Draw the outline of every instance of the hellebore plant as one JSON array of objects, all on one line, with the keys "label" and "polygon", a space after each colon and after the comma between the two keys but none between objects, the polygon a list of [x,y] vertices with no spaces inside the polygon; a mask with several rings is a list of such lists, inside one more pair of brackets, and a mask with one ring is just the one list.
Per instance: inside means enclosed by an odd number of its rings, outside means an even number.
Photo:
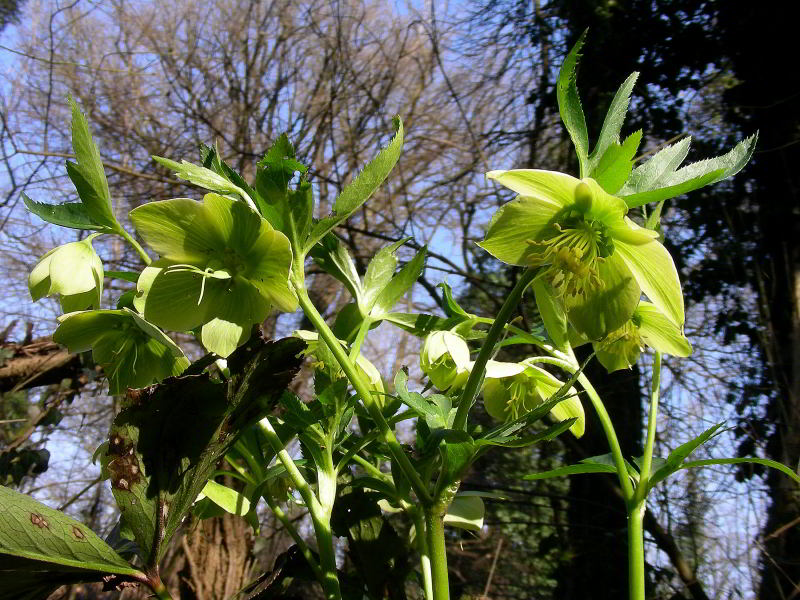
[{"label": "hellebore plant", "polygon": [[[519,195],[496,212],[480,246],[501,261],[524,268],[496,316],[483,317],[465,311],[442,282],[444,316],[398,312],[394,307],[421,277],[427,253],[424,247],[398,268],[404,238],[376,251],[362,275],[335,230],[365,203],[389,175],[403,148],[403,127],[398,117],[395,137],[338,196],[329,214],[316,214],[312,186],[286,135],[280,137],[258,163],[252,183],[222,161],[216,149],[204,145],[199,163],[156,160],[205,192],[202,201],[186,198],[150,202],[131,211],[130,220],[149,252],[117,221],[102,163],[83,115],[71,99],[73,144],[77,161],[66,164],[81,201],[53,206],[23,198],[29,210],[51,224],[94,233],[46,253],[28,278],[33,300],[59,293],[64,312],[53,338],[74,352],[90,351],[109,382],[109,394],[125,395],[106,442],[96,452],[121,513],[117,539],[102,540],[82,524],[23,495],[0,486],[0,557],[0,586],[30,598],[47,596],[62,583],[104,580],[107,587],[135,583],[148,586],[159,599],[171,598],[158,569],[172,536],[191,521],[227,512],[244,517],[257,532],[262,499],[292,538],[296,550],[236,597],[280,597],[297,560],[305,562],[328,600],[343,598],[335,538],[347,538],[348,553],[358,557],[356,574],[347,577],[347,597],[382,597],[390,586],[403,589],[407,575],[404,556],[417,553],[419,594],[427,600],[450,599],[444,526],[479,531],[483,525],[484,494],[460,488],[473,462],[492,448],[524,448],[567,432],[579,439],[585,430],[584,400],[596,411],[611,453],[526,478],[535,479],[585,473],[616,473],[628,516],[630,599],[644,600],[643,518],[650,489],[680,469],[753,460],[800,480],[788,467],[762,459],[687,460],[693,450],[720,432],[719,424],[660,459],[653,458],[662,352],[683,358],[693,351],[683,332],[684,306],[676,267],[656,231],[663,201],[736,174],[749,160],[757,138],[747,138],[726,155],[681,168],[689,142],[669,146],[634,168],[641,132],[619,138],[636,74],[624,82],[612,102],[595,149],[591,152],[574,76],[583,37],[568,55],[558,77],[559,110],[577,152],[580,176],[532,169],[491,171],[487,177]],[[573,347],[588,343],[608,371],[631,367],[647,346],[654,349],[651,399],[644,456],[631,462],[622,454],[609,413],[574,355]],[[395,373],[390,387],[365,354],[367,337],[383,322],[420,339],[424,388],[411,390],[407,369]],[[329,324],[309,297],[306,281],[309,260],[341,283],[353,299]],[[143,262],[141,272],[106,271],[92,244],[105,234],[127,241]],[[258,327],[273,309],[292,313],[299,307],[313,329],[276,341],[263,340]],[[513,318],[526,290],[532,290],[546,334],[518,327]],[[109,308],[104,308],[103,278],[116,278],[132,286]],[[191,364],[169,332],[194,340],[208,353]],[[310,397],[302,402],[290,386],[307,357]],[[478,397],[497,424],[486,429],[469,418]],[[292,514],[298,507],[310,514],[314,542],[303,537]],[[396,428],[403,421],[413,422],[414,444],[400,444]],[[528,356],[518,362],[496,360],[498,353],[511,345]],[[414,536],[404,537],[392,524],[405,518]],[[299,459],[286,449],[294,440],[303,451]]]}]

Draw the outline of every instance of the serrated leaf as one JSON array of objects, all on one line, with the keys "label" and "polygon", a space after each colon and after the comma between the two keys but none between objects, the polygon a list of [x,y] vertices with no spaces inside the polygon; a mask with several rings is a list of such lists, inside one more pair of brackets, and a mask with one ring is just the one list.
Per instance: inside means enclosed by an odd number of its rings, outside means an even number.
[{"label": "serrated leaf", "polygon": [[369,314],[377,299],[394,275],[397,265],[396,251],[411,238],[405,238],[380,249],[369,263],[363,281],[363,295],[359,303],[363,314]]},{"label": "serrated leaf", "polygon": [[616,469],[610,465],[600,464],[589,463],[585,464],[580,464],[572,465],[538,473],[529,474],[522,477],[525,480],[538,480],[580,474],[605,473],[616,473]]},{"label": "serrated leaf", "polygon": [[152,156],[153,160],[174,172],[176,176],[202,188],[215,192],[226,194],[236,194],[255,210],[255,205],[252,199],[247,192],[224,177],[209,169],[183,160],[179,163],[166,158],[156,156]]},{"label": "serrated leaf", "polygon": [[622,187],[632,172],[633,164],[633,159],[640,143],[642,134],[641,129],[632,134],[621,144],[615,141],[610,144],[598,162],[597,166],[592,172],[590,176],[596,180],[604,190],[610,194],[616,194]]},{"label": "serrated leaf", "polygon": [[557,99],[561,118],[573,142],[579,160],[581,177],[585,176],[589,172],[588,161],[588,135],[585,117],[582,108],[576,82],[576,68],[580,58],[580,51],[584,43],[587,32],[586,29],[580,36],[575,44],[568,54],[559,72],[557,83]]},{"label": "serrated leaf", "polygon": [[50,585],[101,580],[104,574],[116,574],[144,580],[146,576],[126,561],[88,527],[61,512],[46,506],[28,496],[0,485],[0,582],[5,599],[10,590],[5,583],[22,580],[35,574],[34,582],[39,583],[46,582]]},{"label": "serrated leaf", "polygon": [[112,229],[118,227],[112,208],[109,189],[101,158],[89,130],[88,121],[72,97],[68,97],[72,115],[72,122],[71,127],[73,148],[78,164],[67,161],[67,172],[74,184],[90,218],[97,223]]},{"label": "serrated leaf", "polygon": [[329,233],[317,244],[311,250],[309,254],[323,270],[344,284],[348,289],[355,300],[360,303],[362,302],[363,288],[353,260],[345,245],[333,234]]},{"label": "serrated leaf", "polygon": [[433,315],[421,313],[386,313],[381,316],[381,319],[389,322],[406,331],[418,337],[422,337],[434,331],[439,331],[448,330],[464,320],[463,318],[444,318]]},{"label": "serrated leaf", "polygon": [[29,211],[48,223],[70,228],[82,230],[88,230],[105,231],[109,229],[102,225],[95,223],[89,216],[83,203],[79,202],[72,202],[60,204],[50,204],[33,201],[23,192],[21,196],[26,207]]},{"label": "serrated leaf", "polygon": [[390,142],[355,178],[350,184],[346,186],[335,202],[332,214],[319,220],[312,229],[306,245],[306,250],[310,249],[315,244],[328,232],[345,220],[372,195],[387,177],[399,158],[403,144],[404,132],[402,122],[399,116],[394,118],[394,124],[396,132],[395,136]]},{"label": "serrated leaf", "polygon": [[388,313],[401,298],[409,291],[419,278],[425,266],[425,259],[427,251],[427,246],[423,246],[413,259],[406,264],[385,286],[381,291],[376,299],[374,308],[372,310],[374,319]]},{"label": "serrated leaf", "polygon": [[215,382],[206,374],[172,378],[151,387],[129,392],[125,407],[113,421],[104,466],[110,474],[113,494],[121,511],[124,525],[130,528],[148,566],[157,564],[176,529],[205,485],[217,462],[235,440],[241,430],[250,426],[275,404],[295,375],[301,362],[296,356],[305,347],[299,339],[287,338],[273,343],[254,338],[228,357],[229,378],[226,383]]},{"label": "serrated leaf", "polygon": [[638,77],[639,72],[633,72],[623,83],[617,91],[614,97],[604,120],[596,145],[589,158],[589,172],[593,172],[608,149],[613,143],[618,142],[621,130],[628,108],[632,91]]}]

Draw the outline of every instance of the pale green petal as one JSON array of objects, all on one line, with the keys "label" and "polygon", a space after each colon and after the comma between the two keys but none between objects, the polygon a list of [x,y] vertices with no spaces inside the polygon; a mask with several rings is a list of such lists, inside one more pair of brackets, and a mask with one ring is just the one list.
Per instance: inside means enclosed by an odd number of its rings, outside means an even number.
[{"label": "pale green petal", "polygon": [[269,223],[242,202],[238,201],[213,193],[204,195],[203,204],[209,216],[209,221],[213,223],[225,245],[241,255],[245,255],[255,243],[262,231],[262,222],[269,228]]},{"label": "pale green petal", "polygon": [[573,418],[578,418],[570,427],[570,431],[576,438],[580,438],[585,432],[585,414],[582,404],[577,396],[573,395],[571,390],[567,397],[556,405],[549,413],[558,421],[563,421]]},{"label": "pale green petal", "polygon": [[611,228],[610,232],[611,238],[630,244],[644,244],[658,239],[658,232],[641,227],[626,216],[621,222],[616,224]]},{"label": "pale green petal", "polygon": [[49,251],[44,255],[34,267],[29,276],[28,282],[30,294],[34,302],[48,295],[50,288],[50,263],[53,254],[58,248]]},{"label": "pale green petal", "polygon": [[630,340],[618,340],[607,345],[600,343],[594,344],[595,355],[598,360],[609,373],[629,368],[636,363],[641,353],[641,348],[637,342]]},{"label": "pale green petal", "polygon": [[276,308],[284,312],[294,312],[298,306],[298,301],[294,293],[289,286],[288,279],[292,261],[292,254],[288,238],[280,232],[272,230],[266,221],[262,220],[261,233],[250,248],[245,254],[246,267],[244,274]]},{"label": "pale green petal", "polygon": [[94,289],[86,292],[76,294],[60,296],[60,304],[64,313],[68,313],[86,310],[87,309],[98,307],[98,290]]},{"label": "pale green petal", "polygon": [[685,319],[684,314],[684,303],[678,274],[674,263],[668,251],[659,242],[654,240],[641,244],[632,244],[615,239],[615,254],[620,256],[632,273],[642,290],[653,304],[676,325],[682,327]]},{"label": "pale green petal", "polygon": [[603,285],[590,294],[574,296],[565,295],[564,301],[569,321],[578,332],[591,340],[599,340],[620,327],[629,320],[640,300],[641,292],[639,286],[625,263],[616,252],[604,260],[596,262],[595,267]]},{"label": "pale green petal", "polygon": [[170,353],[175,356],[180,357],[184,356],[183,352],[179,346],[169,337],[154,325],[148,322],[135,312],[126,308],[122,308],[123,312],[131,317],[136,325],[145,333],[162,345],[169,349]]},{"label": "pale green petal", "polygon": [[203,286],[203,274],[178,266],[165,267],[165,261],[156,261],[143,270],[137,283],[137,295],[134,301],[134,307],[148,321],[162,328],[174,331],[188,331],[206,322],[209,308],[208,298],[213,290],[225,285],[226,281],[205,277],[205,286]]},{"label": "pale green petal", "polygon": [[205,267],[210,257],[224,253],[225,244],[218,229],[211,220],[203,204],[190,199],[181,198],[147,203],[132,210],[130,216],[132,222],[146,243],[163,257],[174,262],[194,264]]},{"label": "pale green petal", "polygon": [[264,320],[269,313],[270,306],[258,290],[242,277],[236,277],[232,280],[219,282],[223,285],[206,285],[206,295],[202,303],[207,306],[208,314],[214,317],[202,326],[201,341],[206,349],[226,358],[240,345],[249,339],[253,325]]},{"label": "pale green petal", "polygon": [[478,245],[504,263],[518,265],[529,265],[543,251],[541,247],[528,244],[529,239],[535,241],[558,232],[552,225],[563,206],[560,202],[546,198],[520,197],[506,204],[495,213],[489,225],[485,239]]},{"label": "pale green petal", "polygon": [[678,326],[665,317],[654,305],[648,302],[641,302],[636,312],[639,319],[639,333],[647,345],[665,354],[682,357],[688,357],[692,352],[691,344]]},{"label": "pale green petal", "polygon": [[252,324],[247,324],[237,323],[218,318],[214,318],[202,326],[200,339],[202,344],[209,352],[213,352],[221,357],[226,358],[242,344],[243,344],[249,339],[252,327]]},{"label": "pale green petal", "polygon": [[121,330],[125,320],[122,311],[114,310],[96,310],[94,311],[87,311],[64,315],[59,326],[53,334],[53,340],[57,343],[67,346],[70,352],[80,353],[90,350],[99,338],[116,330]]},{"label": "pale green petal", "polygon": [[488,172],[486,177],[495,181],[522,196],[544,199],[558,205],[559,209],[563,208],[573,203],[575,188],[580,184],[580,180],[567,174],[553,171],[529,169],[518,169],[516,170],[499,170]]},{"label": "pale green petal", "polygon": [[[49,258],[50,289],[49,294],[59,293],[65,295],[80,294],[97,288],[98,282],[96,273],[97,265],[97,256],[91,244],[91,237],[85,240],[66,244],[57,248]],[[102,263],[100,263],[99,270],[102,279]]]},{"label": "pale green petal", "polygon": [[[512,363],[492,360],[488,360],[487,363],[485,376],[487,380],[492,379],[500,379],[514,376],[526,371],[526,366],[519,363]],[[470,363],[470,372],[474,366],[474,361]]]},{"label": "pale green petal", "polygon": [[588,185],[592,194],[591,208],[585,213],[587,218],[598,220],[608,225],[611,225],[622,220],[628,209],[626,204],[623,200],[608,193],[593,179],[589,178],[585,178],[582,182]]},{"label": "pale green petal", "polygon": [[506,390],[502,383],[496,379],[487,379],[484,383],[482,393],[485,408],[488,414],[493,418],[499,421],[505,421],[508,417],[508,395]]}]

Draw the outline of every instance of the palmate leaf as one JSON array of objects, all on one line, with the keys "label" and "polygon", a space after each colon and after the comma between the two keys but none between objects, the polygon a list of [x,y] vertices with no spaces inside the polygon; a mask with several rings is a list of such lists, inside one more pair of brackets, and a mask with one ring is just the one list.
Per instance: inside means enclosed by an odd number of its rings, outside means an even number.
[{"label": "palmate leaf", "polygon": [[65,514],[44,505],[30,497],[0,485],[0,588],[3,598],[43,598],[62,584],[103,580],[103,575],[114,574],[131,580],[146,581],[146,576],[127,562],[89,528]]},{"label": "palmate leaf", "polygon": [[295,375],[302,361],[297,356],[304,348],[303,342],[292,337],[269,343],[255,336],[227,359],[231,376],[226,383],[213,382],[208,375],[194,375],[172,378],[151,387],[129,392],[125,407],[114,420],[104,461],[105,469],[109,472],[114,496],[121,511],[123,524],[132,531],[147,567],[155,567],[184,516],[204,487],[218,460],[235,440],[239,432],[253,423],[275,404]]},{"label": "palmate leaf", "polygon": [[399,117],[395,117],[394,124],[396,131],[396,135],[390,142],[355,178],[342,192],[337,198],[331,215],[320,219],[312,228],[306,244],[306,252],[328,232],[345,220],[369,198],[384,181],[398,160],[402,150],[404,134],[402,122]]}]

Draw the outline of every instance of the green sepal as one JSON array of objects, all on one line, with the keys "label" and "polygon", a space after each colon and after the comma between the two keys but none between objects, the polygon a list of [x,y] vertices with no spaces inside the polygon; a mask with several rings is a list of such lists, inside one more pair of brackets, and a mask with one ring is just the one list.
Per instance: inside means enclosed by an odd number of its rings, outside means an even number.
[{"label": "green sepal", "polygon": [[581,177],[585,176],[589,173],[588,156],[588,135],[585,117],[581,104],[576,82],[576,68],[580,58],[580,52],[585,40],[588,29],[584,30],[562,64],[557,80],[557,99],[561,118],[573,142],[579,162]]},{"label": "green sepal", "polygon": [[393,121],[396,132],[395,136],[390,142],[355,178],[350,184],[346,186],[335,201],[332,214],[322,218],[313,226],[306,244],[306,251],[310,250],[323,236],[349,217],[356,210],[374,193],[387,177],[399,158],[403,146],[404,132],[401,118],[397,116]]},{"label": "green sepal", "polygon": [[546,331],[553,343],[558,349],[565,350],[569,346],[568,334],[568,323],[566,314],[561,303],[554,296],[554,292],[543,278],[539,277],[533,280],[532,286],[538,310]]},{"label": "green sepal", "polygon": [[74,100],[71,96],[67,98],[71,108],[72,118],[71,128],[73,149],[78,163],[66,162],[67,172],[74,185],[90,219],[99,225],[114,229],[120,228],[113,213],[108,184],[100,155],[90,133],[87,120]]}]

